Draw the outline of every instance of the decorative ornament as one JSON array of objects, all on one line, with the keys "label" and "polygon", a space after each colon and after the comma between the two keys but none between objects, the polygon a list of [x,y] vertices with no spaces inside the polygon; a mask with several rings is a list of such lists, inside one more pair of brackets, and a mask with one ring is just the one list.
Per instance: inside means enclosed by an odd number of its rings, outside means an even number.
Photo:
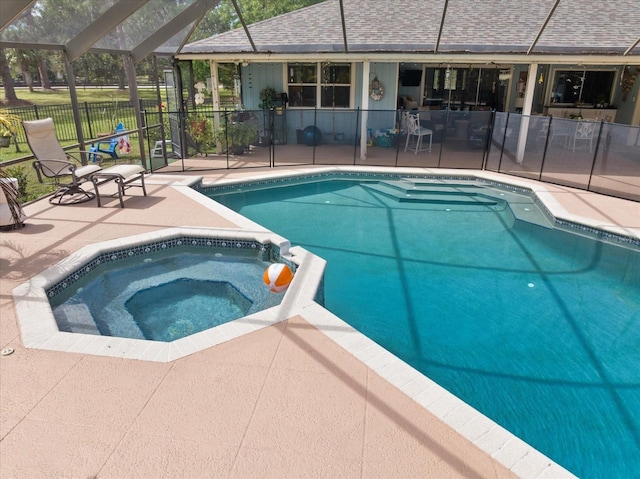
[{"label": "decorative ornament", "polygon": [[384,96],[384,87],[382,83],[376,75],[370,84],[369,95],[372,100],[377,101],[381,100]]},{"label": "decorative ornament", "polygon": [[194,87],[197,92],[194,96],[195,104],[199,105],[203,104],[205,99],[204,93],[205,85],[203,82],[199,81],[194,86]]}]

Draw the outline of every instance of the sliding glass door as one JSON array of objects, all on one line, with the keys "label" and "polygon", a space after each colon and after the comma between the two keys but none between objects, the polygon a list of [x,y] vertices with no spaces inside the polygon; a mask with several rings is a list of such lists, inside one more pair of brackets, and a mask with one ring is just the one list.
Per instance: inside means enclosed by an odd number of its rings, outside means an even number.
[{"label": "sliding glass door", "polygon": [[424,77],[423,106],[454,110],[495,109],[499,111],[504,111],[505,99],[508,83],[511,77],[511,70],[498,68],[454,67],[440,67],[424,66]]}]

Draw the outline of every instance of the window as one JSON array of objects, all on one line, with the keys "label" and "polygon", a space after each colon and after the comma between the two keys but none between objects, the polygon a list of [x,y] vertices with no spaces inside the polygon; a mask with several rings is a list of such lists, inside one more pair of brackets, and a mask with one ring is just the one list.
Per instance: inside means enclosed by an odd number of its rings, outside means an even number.
[{"label": "window", "polygon": [[457,81],[458,75],[458,69],[448,69],[444,71],[444,90],[456,90]]},{"label": "window", "polygon": [[319,105],[320,108],[349,108],[351,104],[351,72],[352,68],[350,63],[291,63],[287,65],[288,71],[288,94],[290,107],[315,107]]},{"label": "window", "polygon": [[609,102],[611,98],[612,89],[615,76],[615,71],[562,70],[556,70],[554,78],[552,100],[553,103],[566,103],[570,104],[579,103],[586,103],[591,104]]},{"label": "window", "polygon": [[288,85],[289,107],[315,107],[316,103],[317,67],[315,63],[311,64],[288,64]]},{"label": "window", "polygon": [[442,105],[446,108],[453,109],[461,109],[478,106],[495,108],[499,110],[503,108],[506,89],[506,83],[510,75],[496,67],[488,68],[456,67],[448,68],[425,66],[425,79],[423,97],[423,105]]}]

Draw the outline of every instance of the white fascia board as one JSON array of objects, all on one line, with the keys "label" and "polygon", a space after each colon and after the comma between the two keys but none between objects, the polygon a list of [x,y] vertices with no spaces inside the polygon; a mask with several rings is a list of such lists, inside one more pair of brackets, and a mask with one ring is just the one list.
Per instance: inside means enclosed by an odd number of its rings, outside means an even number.
[{"label": "white fascia board", "polygon": [[596,65],[640,65],[640,55],[564,55],[554,54],[546,55],[536,54],[530,55],[516,54],[400,54],[391,52],[383,53],[346,53],[326,53],[284,54],[272,53],[268,54],[238,53],[189,53],[175,55],[178,60],[214,60],[221,63],[265,62],[307,62],[311,61],[358,62],[368,61],[375,62],[401,62],[438,63],[487,64],[505,65],[538,63],[543,64],[561,64],[569,65],[573,64]]}]

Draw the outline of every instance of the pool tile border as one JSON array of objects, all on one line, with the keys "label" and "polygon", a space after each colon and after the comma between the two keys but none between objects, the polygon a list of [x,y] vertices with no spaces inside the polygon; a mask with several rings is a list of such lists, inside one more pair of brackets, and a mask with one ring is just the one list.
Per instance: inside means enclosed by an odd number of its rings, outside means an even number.
[{"label": "pool tile border", "polygon": [[417,172],[413,168],[410,172],[399,168],[391,174],[388,169],[371,167],[361,168],[329,167],[316,172],[290,173],[270,177],[266,179],[250,179],[221,181],[211,184],[193,183],[192,188],[196,191],[205,194],[209,191],[238,191],[239,185],[263,186],[267,187],[294,181],[302,183],[309,180],[326,179],[350,179],[379,180],[422,179],[454,181],[468,181],[529,196],[554,227],[571,233],[583,235],[596,240],[636,249],[640,249],[640,236],[636,237],[625,231],[614,231],[587,224],[588,220],[580,221],[564,218],[561,212],[553,212],[547,200],[542,199],[539,195],[547,192],[542,189],[535,190],[531,185],[519,184],[519,178],[514,178],[512,182],[491,178],[486,175],[477,172],[466,174],[439,172]]},{"label": "pool tile border", "polygon": [[[116,263],[129,258],[143,256],[157,252],[186,247],[192,247],[227,249],[235,250],[240,249],[259,251],[263,253],[263,260],[272,261],[280,257],[280,249],[277,245],[260,243],[260,241],[196,236],[178,236],[178,237],[142,244],[131,247],[102,252],[96,257],[82,265],[57,283],[46,289],[47,297],[51,299],[69,288],[96,269],[104,265]],[[283,261],[295,270],[294,264],[283,258]]]}]

